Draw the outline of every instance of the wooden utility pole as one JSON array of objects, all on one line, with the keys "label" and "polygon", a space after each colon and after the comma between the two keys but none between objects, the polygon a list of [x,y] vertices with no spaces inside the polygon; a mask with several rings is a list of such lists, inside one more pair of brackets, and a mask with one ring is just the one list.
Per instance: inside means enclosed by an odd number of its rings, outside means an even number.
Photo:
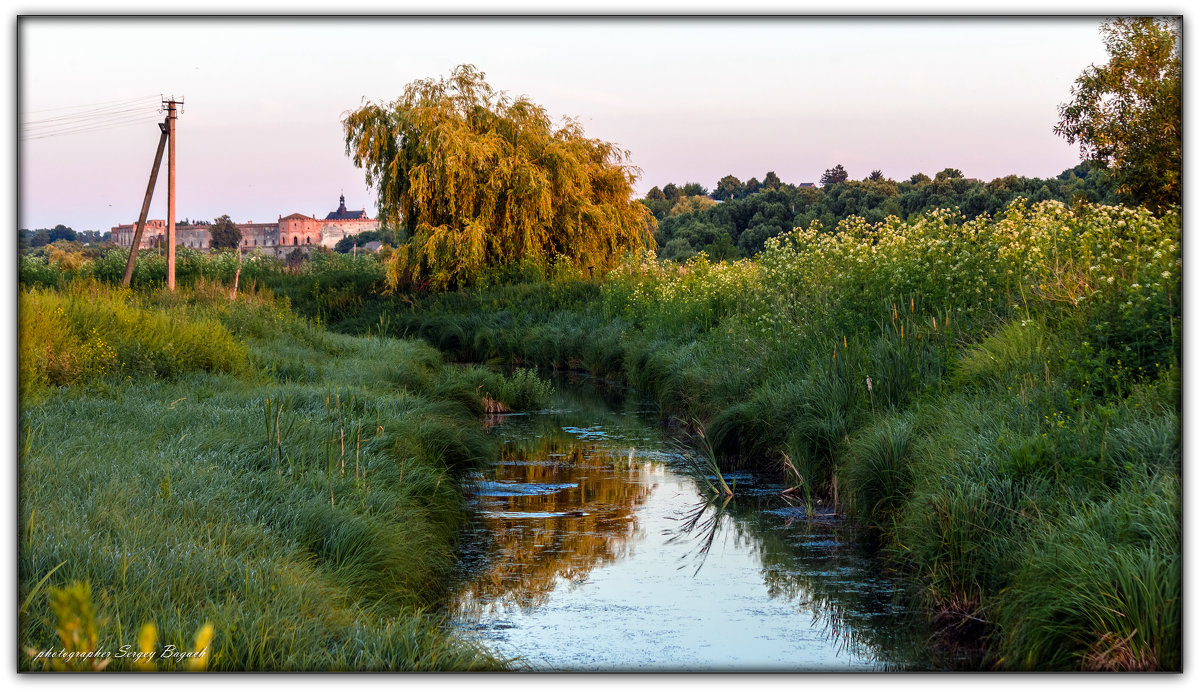
[{"label": "wooden utility pole", "polygon": [[131,245],[130,251],[123,279],[123,286],[130,286],[133,271],[152,197],[161,163],[164,148],[168,138],[168,123],[165,121],[159,124],[161,134],[142,207]]},{"label": "wooden utility pole", "polygon": [[169,144],[168,159],[168,217],[167,240],[167,287],[174,292],[175,286],[175,227],[176,223],[175,214],[175,161],[176,127],[175,122],[177,118],[176,105],[182,105],[182,101],[177,102],[173,97],[166,102],[168,112],[167,119]]}]

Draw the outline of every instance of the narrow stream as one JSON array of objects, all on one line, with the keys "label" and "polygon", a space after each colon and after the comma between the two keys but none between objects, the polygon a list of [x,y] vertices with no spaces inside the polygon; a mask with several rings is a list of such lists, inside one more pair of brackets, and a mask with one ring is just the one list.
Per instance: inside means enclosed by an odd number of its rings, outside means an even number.
[{"label": "narrow stream", "polygon": [[899,605],[891,582],[880,576],[882,567],[866,549],[847,538],[838,521],[806,521],[801,505],[781,494],[783,488],[740,473],[732,502],[708,501],[651,408],[580,380],[563,386],[553,409],[537,413],[495,416],[489,430],[503,441],[503,456],[472,480],[473,523],[464,553],[454,622],[497,652],[537,671],[874,671],[936,668],[924,651],[925,635],[914,616]]}]

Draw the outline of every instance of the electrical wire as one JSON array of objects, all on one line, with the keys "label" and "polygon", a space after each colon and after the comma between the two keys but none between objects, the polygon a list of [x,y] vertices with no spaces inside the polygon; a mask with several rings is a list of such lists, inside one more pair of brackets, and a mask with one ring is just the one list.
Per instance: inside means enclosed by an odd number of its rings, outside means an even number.
[{"label": "electrical wire", "polygon": [[22,126],[22,140],[33,140],[51,137],[100,131],[130,126],[161,119],[161,104],[156,103],[152,105],[143,102],[150,97],[139,97],[135,99],[129,99],[53,109],[44,109],[40,112],[70,108],[83,109],[76,112],[62,114],[25,122]]},{"label": "electrical wire", "polygon": [[108,130],[153,122],[161,123],[160,119],[155,116],[102,124],[81,126],[71,129],[24,135],[20,139],[25,140],[36,140],[50,137]]},{"label": "electrical wire", "polygon": [[104,101],[78,105],[54,107],[29,111],[26,111],[27,114],[48,112],[51,111],[72,109],[79,108],[88,108],[96,106],[105,106],[115,104],[120,104],[134,102],[154,98],[161,98],[161,94],[151,94],[149,95],[109,101]]},{"label": "electrical wire", "polygon": [[107,110],[98,110],[61,116],[35,121],[27,121],[22,124],[26,127],[32,127],[82,121],[94,118],[131,113],[143,113],[151,110],[150,108],[142,106],[137,107]]},{"label": "electrical wire", "polygon": [[161,118],[155,114],[143,112],[100,117],[84,120],[55,124],[51,126],[42,126],[25,128],[22,134],[28,136],[61,131],[67,131],[83,127],[133,121],[139,121],[149,118]]}]

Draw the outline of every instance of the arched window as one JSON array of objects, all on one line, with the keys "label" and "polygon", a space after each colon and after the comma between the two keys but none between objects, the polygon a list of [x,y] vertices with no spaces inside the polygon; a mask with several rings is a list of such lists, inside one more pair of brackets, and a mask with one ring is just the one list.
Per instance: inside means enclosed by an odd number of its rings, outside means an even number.
[{"label": "arched window", "polygon": [[293,245],[298,245],[299,238],[298,236],[294,236],[293,241]]}]

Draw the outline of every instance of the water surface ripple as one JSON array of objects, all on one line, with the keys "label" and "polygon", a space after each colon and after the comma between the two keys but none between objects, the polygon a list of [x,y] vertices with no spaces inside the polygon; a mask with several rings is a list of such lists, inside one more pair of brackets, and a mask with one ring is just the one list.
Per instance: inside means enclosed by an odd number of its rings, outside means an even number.
[{"label": "water surface ripple", "polygon": [[503,441],[503,456],[475,478],[470,492],[475,516],[464,553],[453,622],[504,656],[516,657],[536,671],[874,671],[929,667],[919,659],[923,638],[915,618],[897,603],[893,587],[869,552],[849,539],[834,520],[809,521],[803,508],[751,474],[737,474],[736,497],[728,502],[706,500],[651,410],[608,393],[608,400],[582,384],[567,388],[554,409],[537,414],[492,417],[489,429]]}]

